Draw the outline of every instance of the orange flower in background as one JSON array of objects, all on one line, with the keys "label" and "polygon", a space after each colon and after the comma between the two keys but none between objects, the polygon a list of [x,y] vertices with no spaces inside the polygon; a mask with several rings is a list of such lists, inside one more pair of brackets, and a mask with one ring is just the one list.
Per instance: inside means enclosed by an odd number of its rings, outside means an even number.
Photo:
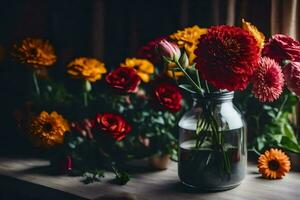
[{"label": "orange flower in background", "polygon": [[107,71],[103,62],[101,62],[96,59],[90,58],[82,57],[74,60],[70,63],[67,66],[67,71],[73,78],[86,80],[92,82],[94,82],[101,79],[103,74],[105,74]]},{"label": "orange flower in background", "polygon": [[42,67],[45,67],[53,65],[56,61],[56,57],[53,46],[47,41],[41,39],[27,38],[23,40],[18,44],[13,45],[14,50],[12,54],[19,62],[30,65],[35,68],[38,69]]},{"label": "orange flower in background", "polygon": [[127,58],[124,63],[121,63],[120,67],[127,67],[134,68],[136,71],[139,77],[146,83],[150,81],[150,75],[154,73],[155,71],[154,65],[149,61],[145,59],[129,58]]},{"label": "orange flower in background", "polygon": [[196,56],[194,53],[194,52],[197,47],[199,38],[202,36],[200,35],[206,34],[207,30],[208,29],[201,28],[198,26],[196,25],[192,27],[188,27],[182,30],[180,30],[170,36],[170,37],[173,41],[177,43],[177,44],[180,48],[184,48],[189,58],[190,63],[192,63]]},{"label": "orange flower in background", "polygon": [[56,112],[53,112],[50,114],[44,111],[37,115],[39,116],[33,118],[30,125],[30,130],[29,132],[32,140],[35,145],[44,147],[48,148],[54,146],[58,144],[62,144],[64,140],[64,136],[66,132],[70,130],[69,126],[66,120],[60,115]]},{"label": "orange flower in background", "polygon": [[257,28],[258,27],[256,27],[249,22],[248,22],[243,19],[242,20],[242,28],[245,30],[249,31],[252,36],[254,37],[257,42],[258,46],[260,49],[261,50],[262,50],[264,46],[265,38],[264,34],[260,32]]},{"label": "orange flower in background", "polygon": [[184,73],[180,71],[174,71],[173,73],[172,68],[175,68],[176,66],[176,64],[172,62],[169,62],[168,64],[168,68],[166,72],[166,74],[168,77],[177,79],[185,75],[184,74]]},{"label": "orange flower in background", "polygon": [[267,151],[259,157],[258,161],[258,165],[259,171],[263,176],[263,177],[271,179],[278,179],[283,177],[286,173],[290,171],[291,165],[289,158],[285,153],[278,149],[274,149],[272,148],[268,151]]}]

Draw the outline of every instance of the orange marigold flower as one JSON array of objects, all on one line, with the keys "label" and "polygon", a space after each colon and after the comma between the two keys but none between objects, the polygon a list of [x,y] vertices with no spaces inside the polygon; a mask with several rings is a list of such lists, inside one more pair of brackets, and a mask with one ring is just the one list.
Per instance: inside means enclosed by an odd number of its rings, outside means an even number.
[{"label": "orange marigold flower", "polygon": [[166,65],[168,65],[168,69],[166,70],[166,74],[168,77],[176,79],[176,80],[185,75],[184,74],[184,73],[180,71],[175,71],[173,72],[172,68],[173,68],[177,67],[175,63],[171,62],[170,62]]},{"label": "orange marigold flower", "polygon": [[67,71],[73,78],[86,80],[92,82],[94,82],[101,79],[102,78],[102,74],[105,74],[107,71],[103,62],[98,61],[97,59],[82,57],[78,58],[77,58],[71,62],[67,65]]},{"label": "orange marigold flower", "polygon": [[180,30],[170,36],[170,37],[173,41],[177,43],[177,44],[180,48],[184,48],[189,58],[190,64],[194,62],[192,61],[196,58],[196,54],[195,56],[194,52],[197,47],[199,38],[208,31],[206,30],[208,29],[201,28],[198,26],[196,25],[192,27],[188,27],[182,30]]},{"label": "orange marigold flower", "polygon": [[120,67],[130,67],[135,69],[138,75],[143,81],[143,82],[147,82],[146,83],[150,81],[150,75],[154,73],[155,69],[153,64],[149,61],[146,59],[131,58],[127,58],[124,63],[121,63]]},{"label": "orange marigold flower", "polygon": [[23,40],[18,44],[13,45],[14,50],[12,54],[18,61],[24,64],[27,64],[37,69],[53,65],[56,61],[56,57],[53,46],[47,41],[41,39],[27,38]]},{"label": "orange marigold flower", "polygon": [[254,37],[257,42],[258,46],[260,49],[261,51],[264,46],[265,38],[264,34],[260,32],[257,28],[258,27],[256,27],[249,22],[248,22],[243,19],[242,20],[242,28],[245,30],[249,31],[252,36]]},{"label": "orange marigold flower", "polygon": [[66,132],[70,130],[68,123],[63,117],[56,112],[51,112],[51,114],[47,113],[48,112],[42,111],[38,116],[33,118],[30,125],[30,131],[29,131],[32,141],[35,145],[44,147],[48,148],[54,146],[58,144],[62,144],[64,140],[64,136]]},{"label": "orange marigold flower", "polygon": [[290,171],[291,165],[289,158],[285,153],[278,149],[275,149],[271,148],[268,152],[268,150],[258,158],[258,167],[259,171],[263,176],[263,177],[271,179],[278,179],[283,177],[286,173]]}]

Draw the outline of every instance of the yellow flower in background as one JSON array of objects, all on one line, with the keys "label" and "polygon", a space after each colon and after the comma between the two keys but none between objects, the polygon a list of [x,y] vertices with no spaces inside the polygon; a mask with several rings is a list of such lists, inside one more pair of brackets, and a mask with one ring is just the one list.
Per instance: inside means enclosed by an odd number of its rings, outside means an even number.
[{"label": "yellow flower in background", "polygon": [[204,28],[200,28],[200,27],[196,25],[192,27],[188,27],[182,30],[180,30],[170,36],[170,37],[173,41],[177,43],[177,44],[180,48],[184,48],[189,58],[190,64],[194,62],[192,61],[196,58],[196,54],[195,56],[194,52],[197,47],[199,38],[208,31]]},{"label": "yellow flower in background", "polygon": [[72,76],[73,78],[86,80],[92,82],[94,82],[101,79],[103,74],[105,74],[107,71],[104,64],[96,59],[90,58],[82,57],[74,60],[67,65],[67,70],[68,74]]},{"label": "yellow flower in background", "polygon": [[20,63],[27,64],[37,69],[53,65],[56,61],[56,57],[53,46],[48,41],[40,39],[28,38],[27,38],[23,40],[18,44],[13,45],[14,52],[13,50],[12,54]]},{"label": "yellow flower in background", "polygon": [[121,63],[120,67],[129,67],[134,68],[141,79],[146,83],[150,81],[150,75],[154,73],[155,71],[154,65],[149,61],[146,59],[128,58],[127,58],[124,63]]},{"label": "yellow flower in background", "polygon": [[183,72],[179,71],[174,71],[173,73],[172,68],[177,67],[175,63],[171,62],[168,63],[168,68],[166,72],[166,75],[171,78],[175,78],[176,80],[181,77],[184,76]]},{"label": "yellow flower in background", "polygon": [[252,36],[254,37],[258,44],[258,46],[260,49],[261,51],[264,46],[265,38],[264,34],[259,31],[256,27],[249,22],[248,22],[243,19],[242,20],[242,28],[245,30],[249,31]]},{"label": "yellow flower in background", "polygon": [[35,145],[44,147],[48,148],[54,146],[58,144],[62,144],[64,140],[64,136],[66,132],[70,130],[69,126],[66,120],[60,115],[56,112],[53,112],[50,114],[44,111],[43,111],[36,117],[32,119],[30,126],[30,132],[29,132],[32,140]]},{"label": "yellow flower in background", "polygon": [[274,179],[282,178],[286,173],[290,171],[291,165],[289,158],[285,153],[278,149],[274,149],[272,148],[268,151],[267,151],[259,157],[258,162],[258,167],[259,171],[265,178]]}]

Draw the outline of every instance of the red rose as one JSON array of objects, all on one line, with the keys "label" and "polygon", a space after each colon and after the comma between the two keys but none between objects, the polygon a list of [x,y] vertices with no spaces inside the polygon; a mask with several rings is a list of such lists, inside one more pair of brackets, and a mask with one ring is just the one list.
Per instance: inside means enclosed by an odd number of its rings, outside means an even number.
[{"label": "red rose", "polygon": [[131,127],[123,117],[119,115],[110,113],[105,113],[101,114],[97,114],[96,119],[96,125],[99,129],[105,133],[110,134],[116,141],[120,141],[124,139],[129,132],[131,131]]},{"label": "red rose", "polygon": [[164,108],[171,111],[175,112],[181,110],[182,96],[181,92],[177,86],[167,83],[160,83],[154,90],[154,96],[157,102]]},{"label": "red rose", "polygon": [[292,38],[288,36],[281,34],[276,34],[266,43],[262,51],[263,56],[265,56],[269,57],[273,59],[277,62],[282,65],[282,61],[285,60],[296,61],[300,62],[300,43]]},{"label": "red rose", "polygon": [[127,93],[131,93],[136,92],[141,81],[140,77],[137,74],[135,70],[135,69],[127,67],[118,67],[107,75],[106,78],[106,82],[111,86],[114,88],[115,88]]}]

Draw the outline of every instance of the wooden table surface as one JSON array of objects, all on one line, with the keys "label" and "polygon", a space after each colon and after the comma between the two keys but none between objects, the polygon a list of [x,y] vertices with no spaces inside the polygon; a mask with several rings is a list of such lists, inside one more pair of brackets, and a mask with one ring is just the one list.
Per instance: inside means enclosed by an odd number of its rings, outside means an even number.
[{"label": "wooden table surface", "polygon": [[198,192],[188,190],[179,183],[177,175],[177,163],[172,163],[170,169],[163,171],[153,172],[145,170],[139,170],[141,172],[131,173],[132,177],[131,181],[127,185],[121,186],[115,185],[110,181],[114,178],[112,174],[107,174],[101,183],[94,183],[86,185],[81,182],[82,177],[73,177],[62,175],[51,175],[46,173],[49,162],[45,160],[24,158],[0,158],[0,189],[20,193],[33,199],[54,200],[65,199],[63,200],[74,199],[147,199],[151,200],[162,199],[168,199],[175,200],[179,199],[212,200],[300,200],[300,173],[294,172],[289,173],[284,179],[278,180],[268,180],[264,179],[258,174],[255,166],[250,164],[248,167],[248,174],[242,184],[236,188],[228,191],[212,193]]}]

